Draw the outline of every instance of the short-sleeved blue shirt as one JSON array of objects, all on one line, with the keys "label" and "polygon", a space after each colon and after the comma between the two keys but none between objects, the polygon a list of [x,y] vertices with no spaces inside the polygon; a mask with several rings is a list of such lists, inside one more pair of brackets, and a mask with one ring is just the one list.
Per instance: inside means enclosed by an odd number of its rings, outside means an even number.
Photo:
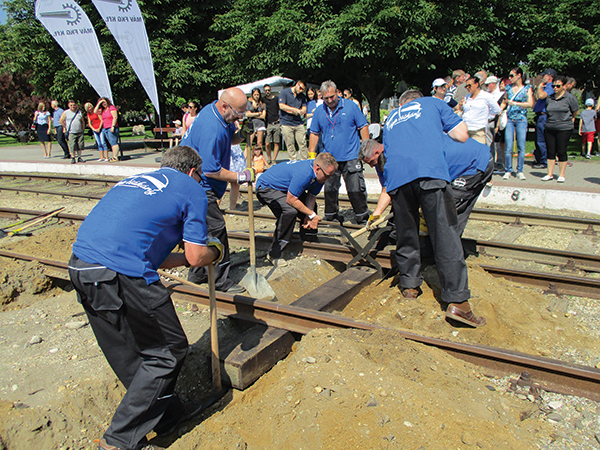
[{"label": "short-sleeved blue shirt", "polygon": [[446,144],[444,148],[444,152],[449,171],[450,179],[453,180],[461,176],[475,175],[478,170],[485,172],[488,166],[491,156],[490,147],[478,142],[471,138],[467,139],[465,143],[458,142],[446,135],[444,139]]},{"label": "short-sleeved blue shirt", "polygon": [[[533,107],[533,111],[534,113],[538,113],[545,112],[546,110],[546,99],[538,99],[534,105]],[[544,93],[545,91],[549,97],[550,96],[554,94],[553,83],[551,82],[552,83],[547,83],[544,89]]]},{"label": "short-sleeved blue shirt", "polygon": [[313,166],[314,160],[299,160],[278,164],[270,168],[260,176],[257,182],[257,189],[264,188],[268,188],[291,193],[294,197],[298,198],[306,191],[316,196],[321,191],[323,184],[317,181]]},{"label": "short-sleeved blue shirt", "polygon": [[133,277],[143,277],[149,285],[159,279],[157,270],[172,250],[181,240],[198,245],[206,245],[207,235],[206,219],[207,209],[207,198],[204,190],[193,178],[174,169],[164,167],[157,171],[134,176],[121,181],[108,192],[85,219],[78,232],[77,239],[73,246],[73,253],[80,259],[91,264],[100,264],[119,273]]},{"label": "short-sleeved blue shirt", "polygon": [[[305,94],[300,93],[295,97],[290,88],[286,88],[279,94],[279,105],[284,104],[294,108],[301,108],[307,104]],[[279,110],[280,124],[286,126],[295,126],[302,125],[303,121],[301,116],[291,114],[284,111],[280,108]]]},{"label": "short-sleeved blue shirt", "polygon": [[209,178],[205,174],[215,174],[220,172],[223,168],[229,170],[231,157],[231,141],[236,130],[235,123],[227,124],[216,107],[216,101],[203,108],[187,130],[179,145],[188,145],[196,150],[202,159],[202,186],[207,191],[212,189],[220,199],[226,192],[227,182]]},{"label": "short-sleeved blue shirt", "polygon": [[450,178],[443,152],[444,144],[444,133],[448,133],[463,121],[447,104],[433,97],[423,97],[414,100],[392,111],[386,121],[383,134],[384,153],[386,158],[384,174],[386,188],[388,192],[419,178],[441,179],[449,182]]},{"label": "short-sleeved blue shirt", "polygon": [[60,119],[64,111],[64,110],[60,107],[53,111],[53,124],[55,128],[62,126],[60,122]]},{"label": "short-sleeved blue shirt", "polygon": [[357,105],[352,101],[340,98],[336,108],[333,112],[324,103],[315,109],[310,128],[310,132],[314,134],[322,133],[322,139],[324,146],[324,151],[332,154],[338,162],[343,162],[353,160],[357,158],[360,145],[360,141],[359,130],[368,125],[366,119]]}]

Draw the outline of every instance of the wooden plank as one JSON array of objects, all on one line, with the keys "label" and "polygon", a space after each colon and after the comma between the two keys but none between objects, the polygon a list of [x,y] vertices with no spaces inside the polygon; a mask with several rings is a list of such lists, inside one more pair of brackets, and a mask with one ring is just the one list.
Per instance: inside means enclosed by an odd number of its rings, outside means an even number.
[{"label": "wooden plank", "polygon": [[[226,378],[222,381],[237,389],[243,390],[249,386],[288,354],[295,340],[293,334],[288,331],[262,325],[256,325],[243,333],[237,341],[233,344],[231,352],[223,352],[224,357],[223,362]],[[340,274],[292,303],[293,306],[320,311],[331,311],[345,307],[363,286],[370,284],[377,276],[376,270],[366,267],[353,267]]]},{"label": "wooden plank", "polygon": [[596,253],[597,245],[600,240],[597,236],[592,236],[580,234],[574,235],[565,251],[577,253],[592,254],[592,255]]},{"label": "wooden plank", "polygon": [[497,234],[491,239],[491,241],[507,243],[514,243],[520,236],[526,232],[526,228],[522,226],[517,226],[507,225]]}]

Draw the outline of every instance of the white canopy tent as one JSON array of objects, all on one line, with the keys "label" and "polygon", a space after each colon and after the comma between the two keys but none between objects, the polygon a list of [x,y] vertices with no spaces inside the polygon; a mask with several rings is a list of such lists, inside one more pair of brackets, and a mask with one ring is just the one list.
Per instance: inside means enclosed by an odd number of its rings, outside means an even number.
[{"label": "white canopy tent", "polygon": [[[294,83],[294,80],[285,77],[275,76],[271,77],[245,84],[236,86],[242,90],[248,97],[254,88],[257,88],[263,91],[263,87],[268,84],[273,88],[273,91],[280,91],[285,88]],[[218,91],[218,97],[220,97],[225,89]]]}]

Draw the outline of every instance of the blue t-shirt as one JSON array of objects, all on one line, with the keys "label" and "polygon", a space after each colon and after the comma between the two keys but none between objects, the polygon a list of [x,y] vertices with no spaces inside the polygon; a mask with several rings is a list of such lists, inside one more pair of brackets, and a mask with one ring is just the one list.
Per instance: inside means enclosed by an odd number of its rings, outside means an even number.
[{"label": "blue t-shirt", "polygon": [[450,181],[447,165],[443,155],[444,139],[444,133],[448,133],[462,122],[461,118],[444,102],[432,97],[423,97],[412,101],[392,111],[386,121],[383,134],[384,153],[386,158],[384,174],[386,188],[388,192],[419,178],[429,178]]},{"label": "blue t-shirt", "polygon": [[[534,105],[533,107],[533,111],[534,113],[538,113],[545,112],[546,110],[546,99],[538,99]],[[548,97],[554,94],[553,83],[547,83],[544,89],[544,92],[546,92],[548,96]]]},{"label": "blue t-shirt", "polygon": [[317,106],[316,100],[312,100],[307,102],[307,114],[313,113]]},{"label": "blue t-shirt", "polygon": [[133,277],[143,277],[149,285],[159,279],[157,270],[172,250],[181,240],[198,245],[206,245],[207,235],[206,219],[207,209],[207,197],[201,186],[191,177],[174,169],[165,167],[157,171],[134,176],[121,181],[112,188],[100,201],[87,217],[79,229],[76,241],[73,245],[73,253],[80,259],[91,264],[100,264],[119,273]]},{"label": "blue t-shirt", "polygon": [[205,174],[215,174],[220,172],[223,168],[229,170],[231,157],[231,145],[232,137],[236,131],[235,123],[227,124],[217,109],[215,100],[211,105],[203,108],[187,130],[180,143],[191,147],[196,150],[202,159],[202,186],[207,191],[212,189],[219,199],[223,196],[226,190],[227,182],[209,178]]},{"label": "blue t-shirt", "polygon": [[56,128],[63,125],[60,124],[60,118],[62,115],[64,111],[63,109],[59,107],[58,109],[54,110],[53,117],[53,124],[55,128]]},{"label": "blue t-shirt", "polygon": [[[290,88],[286,88],[279,94],[279,104],[285,104],[291,107],[299,109],[306,105],[306,98],[302,92],[295,97]],[[303,124],[302,116],[295,115],[285,112],[280,108],[279,112],[280,120],[280,124],[286,126],[297,126]]]},{"label": "blue t-shirt", "polygon": [[317,182],[315,173],[313,167],[314,160],[300,160],[277,164],[272,167],[261,175],[257,182],[257,189],[264,188],[268,188],[291,193],[294,197],[298,198],[306,191],[316,196],[321,190],[323,184]]},{"label": "blue t-shirt", "polygon": [[324,146],[324,151],[332,154],[338,162],[343,162],[353,160],[357,158],[360,145],[360,138],[358,130],[368,125],[366,119],[357,105],[352,101],[340,98],[336,108],[333,112],[324,103],[315,109],[310,128],[311,133],[316,134],[322,133],[322,139]]},{"label": "blue t-shirt", "polygon": [[465,143],[458,142],[447,136],[444,137],[445,142],[444,153],[448,168],[450,179],[453,180],[461,176],[475,175],[478,170],[485,172],[489,164],[491,156],[490,147],[478,142],[470,137]]}]

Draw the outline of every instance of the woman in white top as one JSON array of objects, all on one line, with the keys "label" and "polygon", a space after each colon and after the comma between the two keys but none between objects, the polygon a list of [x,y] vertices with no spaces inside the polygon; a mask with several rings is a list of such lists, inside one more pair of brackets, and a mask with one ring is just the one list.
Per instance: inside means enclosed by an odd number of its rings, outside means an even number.
[{"label": "woman in white top", "polygon": [[51,152],[52,144],[49,137],[49,132],[51,120],[51,114],[47,111],[43,102],[39,102],[37,111],[35,111],[33,121],[36,126],[37,136],[38,134],[38,139],[42,147],[44,154],[44,159],[49,159],[51,156]]},{"label": "woman in white top", "polygon": [[487,142],[486,135],[486,131],[490,116],[495,116],[501,112],[501,109],[497,102],[491,94],[480,89],[480,82],[478,78],[472,76],[466,81],[465,86],[468,92],[461,102],[461,108],[464,112],[462,117],[468,128],[468,132],[470,137],[483,144],[490,145],[492,142]]}]

